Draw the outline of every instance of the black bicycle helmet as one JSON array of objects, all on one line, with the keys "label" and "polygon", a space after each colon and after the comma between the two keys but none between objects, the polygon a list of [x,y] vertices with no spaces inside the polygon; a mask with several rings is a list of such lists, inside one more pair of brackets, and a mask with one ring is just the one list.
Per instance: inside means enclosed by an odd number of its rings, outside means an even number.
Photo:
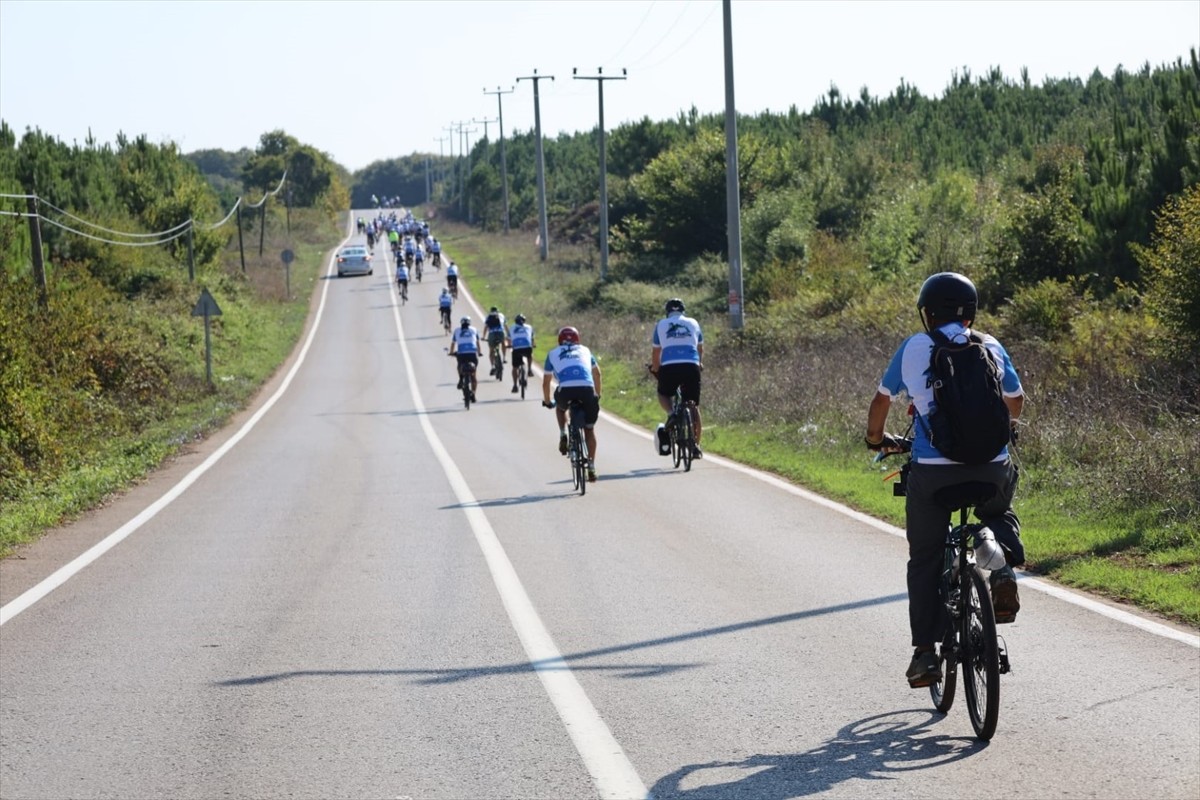
[{"label": "black bicycle helmet", "polygon": [[516,324],[520,325],[525,323],[526,319],[523,314],[517,314],[514,320]]},{"label": "black bicycle helmet", "polygon": [[678,298],[673,298],[665,302],[665,313],[669,315],[669,314],[677,312],[681,313],[685,311],[685,306],[683,301]]},{"label": "black bicycle helmet", "polygon": [[462,328],[466,329],[470,327],[471,321],[469,316],[465,316],[461,318],[460,323]]},{"label": "black bicycle helmet", "polygon": [[942,272],[931,276],[925,280],[920,291],[917,303],[918,310],[931,319],[943,322],[954,320],[974,320],[977,312],[978,294],[975,286],[972,281],[962,274],[951,272]]}]

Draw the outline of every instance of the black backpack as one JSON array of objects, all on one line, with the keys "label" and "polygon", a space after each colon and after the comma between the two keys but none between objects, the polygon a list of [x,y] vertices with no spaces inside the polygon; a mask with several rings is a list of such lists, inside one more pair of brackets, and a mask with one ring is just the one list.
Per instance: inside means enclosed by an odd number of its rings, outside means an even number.
[{"label": "black backpack", "polygon": [[928,416],[926,431],[934,447],[946,458],[968,465],[984,464],[995,459],[1010,441],[1010,415],[1003,397],[1002,385],[1003,367],[987,348],[981,335],[972,331],[966,341],[953,341],[940,331],[936,330],[929,334],[933,340],[928,379],[933,390],[934,403]]}]

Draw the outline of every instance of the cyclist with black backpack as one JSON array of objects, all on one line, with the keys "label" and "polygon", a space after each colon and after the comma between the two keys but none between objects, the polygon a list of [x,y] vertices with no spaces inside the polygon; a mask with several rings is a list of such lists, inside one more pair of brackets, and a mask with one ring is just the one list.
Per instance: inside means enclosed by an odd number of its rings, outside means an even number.
[{"label": "cyclist with black backpack", "polygon": [[1020,606],[1013,567],[1024,564],[1024,551],[1019,535],[1019,521],[1011,506],[1019,475],[1008,449],[1013,425],[1022,411],[1024,397],[1021,382],[1004,347],[994,337],[972,330],[979,300],[974,284],[960,273],[941,272],[926,279],[916,302],[925,331],[909,337],[899,347],[886,370],[869,408],[865,443],[870,450],[899,450],[897,438],[884,431],[892,398],[905,394],[914,420],[911,468],[907,477],[906,528],[909,551],[907,574],[910,625],[915,651],[906,675],[911,687],[925,687],[941,679],[939,662],[933,651],[941,629],[942,604],[938,595],[945,537],[950,523],[950,511],[934,502],[934,495],[944,487],[970,481],[994,484],[997,495],[976,508],[976,515],[992,530],[1005,553],[1007,564],[989,576],[997,623],[1013,622]]}]

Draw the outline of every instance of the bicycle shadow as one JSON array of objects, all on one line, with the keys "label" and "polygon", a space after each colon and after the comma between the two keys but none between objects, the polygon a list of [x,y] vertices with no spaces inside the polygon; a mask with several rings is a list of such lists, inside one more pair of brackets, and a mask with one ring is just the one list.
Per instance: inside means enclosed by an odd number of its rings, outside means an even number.
[{"label": "bicycle shadow", "polygon": [[514,506],[551,500],[560,500],[572,497],[573,493],[547,494],[527,494],[518,496],[495,498],[487,500],[478,500],[468,503],[459,503],[442,506],[438,510],[459,510],[467,508],[490,508]]},{"label": "bicycle shadow", "polygon": [[659,779],[650,790],[650,795],[658,800],[721,800],[732,797],[746,797],[758,800],[785,800],[825,792],[849,780],[889,780],[896,774],[945,766],[980,753],[987,747],[987,743],[968,737],[937,735],[932,728],[945,717],[929,709],[911,709],[870,716],[844,726],[828,741],[807,751],[793,754],[759,754],[735,761],[716,761],[685,766]]}]

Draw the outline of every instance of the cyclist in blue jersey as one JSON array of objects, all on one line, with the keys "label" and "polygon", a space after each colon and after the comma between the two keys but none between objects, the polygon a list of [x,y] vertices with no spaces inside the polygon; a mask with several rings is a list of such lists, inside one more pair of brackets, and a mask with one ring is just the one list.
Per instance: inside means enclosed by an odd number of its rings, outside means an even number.
[{"label": "cyclist in blue jersey", "polygon": [[[460,321],[460,326],[454,333],[449,352],[457,357],[459,377],[458,389],[462,388],[464,378],[463,373],[463,366],[469,364],[473,367],[477,368],[480,349],[480,338],[476,329],[471,326],[470,316],[463,316]],[[475,402],[475,393],[477,389],[477,369],[471,369],[470,376],[471,402]]]},{"label": "cyclist in blue jersey", "polygon": [[526,374],[532,377],[533,351],[535,344],[533,327],[527,324],[523,314],[518,314],[514,320],[515,324],[510,327],[508,336],[512,357],[512,376],[513,380],[512,393],[519,393],[518,381],[520,364],[527,363]]},{"label": "cyclist in blue jersey", "polygon": [[698,459],[703,455],[699,445],[703,433],[699,407],[700,401],[703,346],[703,337],[700,325],[695,319],[684,316],[685,306],[680,298],[672,298],[665,303],[665,317],[656,324],[652,337],[651,373],[658,377],[657,393],[660,406],[670,414],[676,388],[680,388],[683,400],[695,403],[693,419],[695,443],[691,457]]},{"label": "cyclist in blue jersey", "polygon": [[[926,331],[909,336],[894,354],[869,407],[865,443],[872,450],[898,452],[897,439],[884,431],[892,398],[903,394],[911,405],[915,423],[911,465],[906,486],[906,534],[909,547],[907,570],[910,627],[914,652],[906,677],[913,688],[928,686],[943,677],[934,649],[942,624],[943,605],[938,593],[945,539],[951,512],[934,500],[936,493],[946,486],[972,481],[994,484],[997,494],[990,500],[976,507],[976,516],[992,530],[1005,553],[1007,565],[991,573],[990,584],[997,623],[1012,622],[1020,607],[1016,579],[1012,567],[1024,564],[1024,550],[1019,535],[1020,522],[1011,505],[1018,481],[1018,471],[1006,446],[993,461],[975,466],[950,461],[931,443],[926,423],[933,404],[933,390],[928,379],[934,341],[929,334],[936,329],[954,340],[969,334],[977,312],[977,292],[973,283],[962,274],[946,272],[933,275],[924,282],[916,304]],[[983,333],[983,341],[1001,375],[1003,399],[1013,423],[1022,412],[1024,399],[1022,384],[1005,348],[993,337]]]},{"label": "cyclist in blue jersey", "polygon": [[447,288],[443,288],[439,297],[439,310],[441,321],[448,333],[450,327],[451,310],[453,299]]},{"label": "cyclist in blue jersey", "polygon": [[[499,347],[501,365],[507,361],[507,345],[508,341],[506,320],[504,314],[500,312],[496,306],[492,306],[484,322],[484,335],[489,346],[489,363]],[[497,379],[503,376],[499,373]]]},{"label": "cyclist in blue jersey", "polygon": [[[585,412],[584,436],[590,457],[587,470],[588,482],[596,481],[595,463],[597,448],[594,427],[600,409],[601,371],[591,351],[580,344],[579,332],[573,327],[567,326],[560,329],[558,336],[559,345],[547,354],[543,367],[543,406],[555,409],[560,433],[559,452],[566,455],[568,447],[566,407],[571,400],[582,400]],[[554,393],[554,402],[551,401],[551,382],[557,378],[558,386]]]}]

